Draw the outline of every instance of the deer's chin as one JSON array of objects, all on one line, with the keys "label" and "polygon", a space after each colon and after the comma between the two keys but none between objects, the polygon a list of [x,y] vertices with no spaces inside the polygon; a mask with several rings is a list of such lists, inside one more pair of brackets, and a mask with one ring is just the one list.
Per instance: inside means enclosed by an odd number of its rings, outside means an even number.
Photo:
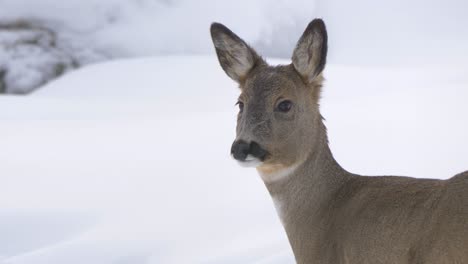
[{"label": "deer's chin", "polygon": [[243,167],[248,167],[255,168],[263,164],[263,162],[259,159],[258,158],[253,156],[249,154],[244,161],[240,161],[238,160],[239,165]]}]

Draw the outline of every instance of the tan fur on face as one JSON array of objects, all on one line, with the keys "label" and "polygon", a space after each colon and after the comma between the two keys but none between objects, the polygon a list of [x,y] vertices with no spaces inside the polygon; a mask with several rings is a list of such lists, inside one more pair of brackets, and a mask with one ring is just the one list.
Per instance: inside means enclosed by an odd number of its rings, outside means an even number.
[{"label": "tan fur on face", "polygon": [[[313,144],[314,136],[318,127],[310,124],[318,124],[320,118],[318,104],[323,77],[319,75],[312,83],[306,84],[291,64],[276,66],[260,65],[251,70],[244,83],[240,83],[241,93],[238,99],[244,103],[244,111],[238,115],[237,140],[255,141],[270,153],[264,164],[288,167],[308,157],[310,149],[301,148],[301,144]],[[293,107],[290,113],[280,113],[275,110],[278,103],[287,99],[293,103]]]}]

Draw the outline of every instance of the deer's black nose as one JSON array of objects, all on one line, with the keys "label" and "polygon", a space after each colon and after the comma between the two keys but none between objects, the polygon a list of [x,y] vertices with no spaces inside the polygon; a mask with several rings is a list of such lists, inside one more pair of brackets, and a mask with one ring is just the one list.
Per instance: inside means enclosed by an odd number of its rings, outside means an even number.
[{"label": "deer's black nose", "polygon": [[254,142],[248,143],[242,140],[236,140],[232,145],[231,149],[231,153],[234,158],[239,161],[245,161],[247,157],[249,154],[257,158],[262,161],[264,160],[267,154],[267,151],[262,148],[258,143]]},{"label": "deer's black nose", "polygon": [[233,143],[231,149],[231,154],[234,158],[235,159],[241,161],[245,161],[246,158],[249,153],[250,149],[250,144],[242,140],[238,140]]}]

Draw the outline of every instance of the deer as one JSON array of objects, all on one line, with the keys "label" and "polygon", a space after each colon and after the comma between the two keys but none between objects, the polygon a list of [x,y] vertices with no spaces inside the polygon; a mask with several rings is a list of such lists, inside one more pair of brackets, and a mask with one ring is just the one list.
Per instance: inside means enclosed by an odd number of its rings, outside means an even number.
[{"label": "deer", "polygon": [[216,22],[211,24],[210,33],[220,66],[228,76],[238,84],[241,92],[237,103],[239,110],[237,117],[236,137],[231,148],[231,156],[243,166],[256,168],[272,199],[297,263],[344,263],[348,264],[405,263],[468,263],[468,170],[445,180],[415,178],[399,176],[363,176],[346,171],[335,159],[329,146],[326,128],[318,105],[324,80],[323,71],[325,67],[328,47],[328,38],[325,24],[322,19],[314,19],[308,25],[295,46],[290,64],[271,66],[249,45],[224,25]]}]

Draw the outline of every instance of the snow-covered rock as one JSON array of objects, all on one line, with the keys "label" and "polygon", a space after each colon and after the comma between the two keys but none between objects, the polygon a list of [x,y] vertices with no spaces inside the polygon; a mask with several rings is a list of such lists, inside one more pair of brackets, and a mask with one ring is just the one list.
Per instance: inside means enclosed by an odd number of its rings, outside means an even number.
[{"label": "snow-covered rock", "polygon": [[83,54],[82,50],[86,49],[75,48],[79,43],[68,42],[64,36],[58,36],[59,33],[45,25],[43,26],[38,22],[14,21],[0,23],[0,93],[11,93],[22,94],[27,93],[70,70],[90,62],[98,61],[99,57],[92,54]]},{"label": "snow-covered rock", "polygon": [[73,60],[70,55],[65,53],[56,46],[56,38],[54,32],[42,27],[38,27],[25,23],[17,22],[4,25],[0,25],[0,72],[3,72],[0,76],[0,92],[11,93],[26,93],[54,78],[59,76],[67,70],[73,67]]}]

